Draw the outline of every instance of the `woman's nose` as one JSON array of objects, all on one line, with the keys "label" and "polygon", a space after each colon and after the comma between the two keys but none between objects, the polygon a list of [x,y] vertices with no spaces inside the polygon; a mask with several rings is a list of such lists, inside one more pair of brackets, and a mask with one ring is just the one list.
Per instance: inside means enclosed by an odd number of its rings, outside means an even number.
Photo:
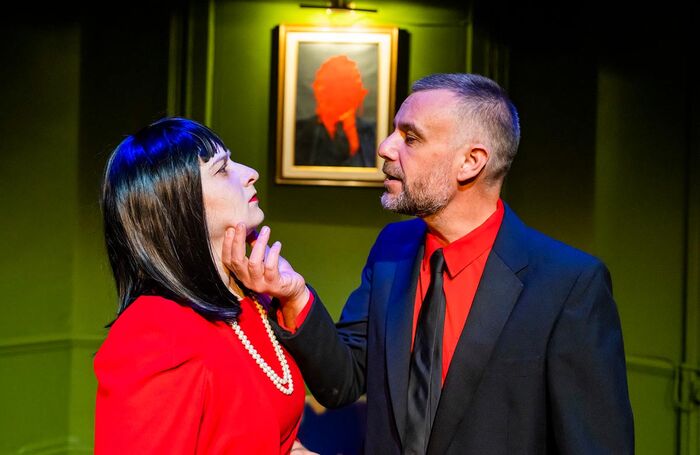
[{"label": "woman's nose", "polygon": [[259,178],[259,173],[254,169],[244,165],[240,165],[243,167],[243,172],[241,173],[242,177],[242,182],[244,186],[248,186],[254,184]]}]

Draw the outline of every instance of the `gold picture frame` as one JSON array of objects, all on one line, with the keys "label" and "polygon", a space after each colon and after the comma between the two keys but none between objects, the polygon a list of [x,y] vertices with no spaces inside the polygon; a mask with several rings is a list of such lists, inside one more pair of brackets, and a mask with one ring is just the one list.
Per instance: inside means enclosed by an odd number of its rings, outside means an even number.
[{"label": "gold picture frame", "polygon": [[276,183],[285,184],[348,186],[382,186],[384,175],[381,170],[384,161],[375,154],[379,143],[391,131],[396,85],[398,28],[390,26],[358,27],[322,27],[291,25],[280,25],[278,39],[279,48],[278,63]]}]

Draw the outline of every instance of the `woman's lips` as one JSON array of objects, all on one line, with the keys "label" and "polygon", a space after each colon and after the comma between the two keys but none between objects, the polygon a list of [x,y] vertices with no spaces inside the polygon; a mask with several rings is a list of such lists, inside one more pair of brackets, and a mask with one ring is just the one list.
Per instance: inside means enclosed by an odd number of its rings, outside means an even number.
[{"label": "woman's lips", "polygon": [[254,195],[250,198],[249,203],[258,202],[258,200],[257,195]]}]

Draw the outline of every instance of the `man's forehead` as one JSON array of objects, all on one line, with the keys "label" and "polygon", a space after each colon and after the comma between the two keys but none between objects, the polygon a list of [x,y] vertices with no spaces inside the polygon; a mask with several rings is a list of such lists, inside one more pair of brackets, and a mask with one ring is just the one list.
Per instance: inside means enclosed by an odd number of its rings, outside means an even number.
[{"label": "man's forehead", "polygon": [[428,121],[437,117],[452,117],[453,109],[457,107],[457,97],[453,92],[443,89],[435,90],[424,90],[412,93],[402,104],[396,116],[396,121],[409,121],[413,122]]}]

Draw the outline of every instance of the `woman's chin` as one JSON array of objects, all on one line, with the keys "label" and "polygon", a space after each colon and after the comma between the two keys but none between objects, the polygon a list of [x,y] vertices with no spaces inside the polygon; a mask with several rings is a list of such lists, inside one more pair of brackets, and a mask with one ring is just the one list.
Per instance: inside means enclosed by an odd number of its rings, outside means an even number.
[{"label": "woman's chin", "polygon": [[264,219],[264,215],[261,215],[260,217],[253,220],[249,220],[249,224],[245,225],[247,226],[247,235],[249,236],[253,233],[258,231]]}]

